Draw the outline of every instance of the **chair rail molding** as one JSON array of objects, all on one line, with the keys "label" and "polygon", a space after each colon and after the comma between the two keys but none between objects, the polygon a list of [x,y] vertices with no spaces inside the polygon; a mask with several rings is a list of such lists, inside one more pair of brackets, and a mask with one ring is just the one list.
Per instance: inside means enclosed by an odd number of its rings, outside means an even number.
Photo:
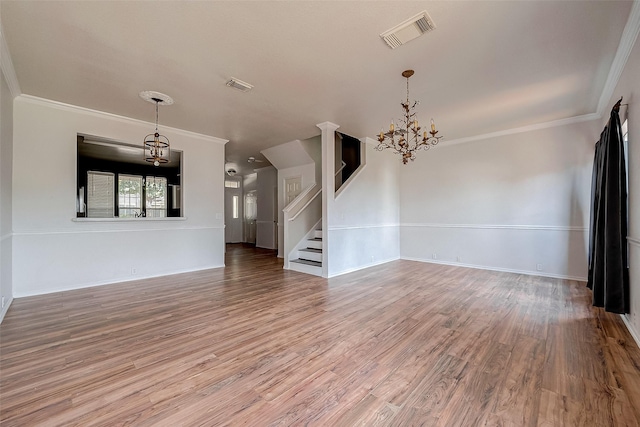
[{"label": "chair rail molding", "polygon": [[581,232],[588,232],[588,227],[572,226],[533,225],[505,224],[458,224],[436,223],[400,223],[400,227],[412,227],[435,228],[451,228],[474,229],[501,229],[524,230],[560,231]]}]

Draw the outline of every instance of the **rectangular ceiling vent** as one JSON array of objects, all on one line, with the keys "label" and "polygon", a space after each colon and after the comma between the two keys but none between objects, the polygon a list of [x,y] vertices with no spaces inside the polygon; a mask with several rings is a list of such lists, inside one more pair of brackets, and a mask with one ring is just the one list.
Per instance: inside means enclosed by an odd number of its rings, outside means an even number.
[{"label": "rectangular ceiling vent", "polygon": [[227,86],[246,92],[252,89],[253,85],[232,77],[226,84],[226,86]]},{"label": "rectangular ceiling vent", "polygon": [[420,13],[387,31],[386,31],[379,36],[387,43],[390,48],[394,49],[428,32],[433,31],[436,27],[433,21],[426,11]]}]

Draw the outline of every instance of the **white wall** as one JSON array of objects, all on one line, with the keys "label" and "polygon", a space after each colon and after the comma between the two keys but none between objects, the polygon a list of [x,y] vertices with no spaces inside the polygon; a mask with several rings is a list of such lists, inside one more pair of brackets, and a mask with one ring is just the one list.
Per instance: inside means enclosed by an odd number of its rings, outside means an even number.
[{"label": "white wall", "polygon": [[316,167],[314,163],[278,170],[277,184],[278,186],[278,257],[284,257],[284,215],[283,210],[285,207],[285,200],[286,196],[285,191],[285,182],[287,178],[297,177],[301,177],[301,189],[303,191],[315,184],[315,171]]},{"label": "white wall", "polygon": [[183,220],[151,220],[75,221],[76,166],[76,134],[82,133],[130,143],[141,141],[154,124],[20,95],[14,102],[13,195],[13,290],[16,297],[53,292],[115,282],[223,266],[224,261],[223,190],[224,140],[165,127],[160,130],[171,140],[172,148],[183,151]]},{"label": "white wall", "polygon": [[637,39],[609,103],[604,116],[599,124],[602,130],[609,117],[609,113],[612,107],[622,95],[624,103],[629,103],[628,107],[621,107],[620,112],[621,121],[628,118],[629,142],[629,150],[628,154],[629,166],[628,212],[629,222],[628,237],[629,247],[630,284],[631,312],[626,317],[627,323],[640,346],[640,79],[640,43]]},{"label": "white wall", "polygon": [[[389,152],[378,152],[374,150],[375,141],[367,138],[362,159],[366,163],[364,167],[347,186],[342,188],[340,194],[335,198],[333,187],[333,173],[327,183],[330,190],[328,195],[327,212],[328,277],[331,277],[397,259],[400,255],[399,227],[400,203],[398,190],[400,169],[398,157]],[[325,162],[333,167],[334,162]]]},{"label": "white wall", "polygon": [[[302,191],[313,185],[314,185],[322,172],[319,168],[318,161],[321,156],[321,143],[319,137],[313,137],[303,141],[295,140],[260,151],[272,164],[277,170],[277,186],[278,190],[277,205],[277,229],[278,237],[277,241],[278,253],[278,257],[283,257],[284,245],[284,217],[283,210],[285,206],[285,191],[284,182],[287,178],[296,177],[302,177]],[[260,205],[260,197],[258,197],[258,202]]]},{"label": "white wall", "polygon": [[598,120],[584,122],[448,146],[443,142],[427,152],[418,152],[415,162],[400,166],[401,242],[401,258],[568,278],[586,278],[586,266],[593,145],[600,132]]},{"label": "white wall", "polygon": [[321,136],[319,135],[301,141],[301,145],[314,162],[315,166],[315,182],[320,184],[322,180],[322,155]]},{"label": "white wall", "polygon": [[257,190],[257,173],[250,173],[252,174],[245,175],[243,178],[243,188],[244,192],[248,192],[252,191]]},{"label": "white wall", "polygon": [[0,296],[4,303],[0,310],[0,322],[1,322],[13,298],[12,281],[12,173],[13,147],[13,97],[6,82],[4,73],[0,72],[0,199]]},{"label": "white wall", "polygon": [[257,169],[257,209],[256,232],[256,246],[262,248],[273,249],[277,248],[276,236],[277,230],[276,226],[277,216],[276,212],[277,206],[277,200],[276,196],[277,186],[277,171],[273,166]]}]

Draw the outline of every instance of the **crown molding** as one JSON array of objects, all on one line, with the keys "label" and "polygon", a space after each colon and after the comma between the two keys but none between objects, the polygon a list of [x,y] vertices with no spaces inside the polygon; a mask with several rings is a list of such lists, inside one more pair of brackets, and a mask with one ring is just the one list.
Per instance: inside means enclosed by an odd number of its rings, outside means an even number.
[{"label": "crown molding", "polygon": [[0,67],[4,76],[12,96],[14,98],[22,94],[19,84],[13,65],[8,47],[0,23]]},{"label": "crown molding", "polygon": [[[96,117],[103,118],[107,117],[119,122],[129,124],[133,124],[147,126],[154,126],[155,123],[148,122],[119,115],[56,101],[30,95],[22,94],[19,99],[29,103],[54,108],[61,110],[90,115]],[[205,141],[225,145],[228,140],[212,136],[162,125],[163,130],[168,131],[175,134]]]},{"label": "crown molding", "polygon": [[611,66],[597,106],[596,112],[578,116],[510,129],[467,137],[450,140],[443,140],[439,145],[446,146],[493,138],[538,130],[594,120],[598,120],[602,118],[609,104],[628,59],[640,32],[640,0],[634,0],[627,22],[624,29],[613,61]]},{"label": "crown molding", "polygon": [[317,127],[324,131],[326,130],[329,131],[334,131],[336,130],[341,126],[334,123],[327,121],[315,125],[317,126]]},{"label": "crown molding", "polygon": [[624,29],[613,61],[606,81],[599,100],[597,108],[597,114],[602,116],[609,104],[624,68],[635,43],[640,32],[640,1],[634,1],[626,24]]},{"label": "crown molding", "polygon": [[515,128],[467,137],[450,140],[443,140],[440,145],[446,146],[470,142],[480,140],[504,136],[550,128],[562,126],[599,119],[603,116],[597,113],[588,114],[562,119]]}]

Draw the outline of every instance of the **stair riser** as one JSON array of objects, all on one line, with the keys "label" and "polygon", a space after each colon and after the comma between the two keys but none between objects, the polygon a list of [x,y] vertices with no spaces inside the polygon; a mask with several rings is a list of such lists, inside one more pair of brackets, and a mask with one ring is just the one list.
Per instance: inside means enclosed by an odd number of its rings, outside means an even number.
[{"label": "stair riser", "polygon": [[314,275],[322,277],[322,267],[311,266],[297,263],[290,263],[289,269],[291,270]]},{"label": "stair riser", "polygon": [[322,241],[308,240],[307,243],[307,247],[310,248],[318,249],[322,250],[323,248]]},{"label": "stair riser", "polygon": [[311,261],[322,262],[322,253],[315,253],[311,252],[299,251],[298,256],[299,259],[309,260]]},{"label": "stair riser", "polygon": [[314,230],[314,234],[313,237],[318,238],[322,238],[322,230]]}]

